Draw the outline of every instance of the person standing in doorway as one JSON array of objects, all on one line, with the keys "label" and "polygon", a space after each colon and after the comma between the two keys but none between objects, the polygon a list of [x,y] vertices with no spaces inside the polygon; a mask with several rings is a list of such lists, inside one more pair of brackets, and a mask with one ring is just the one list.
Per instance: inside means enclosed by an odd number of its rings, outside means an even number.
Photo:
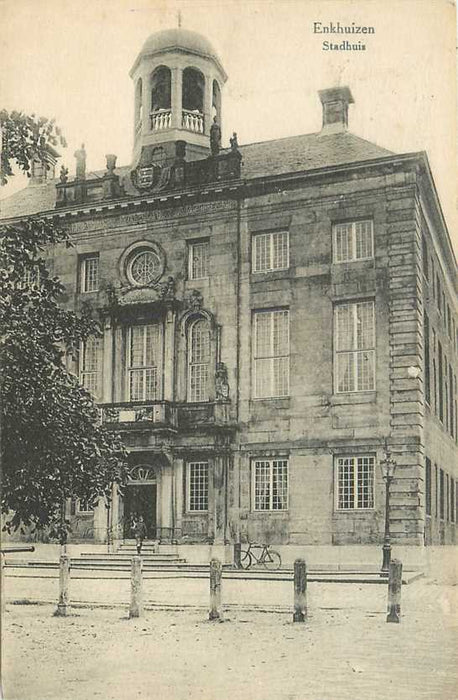
[{"label": "person standing in doorway", "polygon": [[134,531],[136,542],[137,553],[141,555],[141,550],[143,541],[147,534],[146,526],[143,519],[143,516],[140,515],[134,527]]}]

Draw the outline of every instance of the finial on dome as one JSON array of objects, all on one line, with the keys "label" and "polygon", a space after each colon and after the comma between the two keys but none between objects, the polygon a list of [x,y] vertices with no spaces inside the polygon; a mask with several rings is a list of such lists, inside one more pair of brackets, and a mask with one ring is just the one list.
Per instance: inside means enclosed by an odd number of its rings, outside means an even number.
[{"label": "finial on dome", "polygon": [[181,10],[178,10],[177,15],[178,28],[181,28],[182,24],[182,15]]}]

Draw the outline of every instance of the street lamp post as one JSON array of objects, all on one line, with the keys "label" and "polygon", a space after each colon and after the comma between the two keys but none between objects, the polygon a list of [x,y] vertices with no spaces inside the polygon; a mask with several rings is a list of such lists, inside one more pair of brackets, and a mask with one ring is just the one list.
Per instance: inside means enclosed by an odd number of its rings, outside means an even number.
[{"label": "street lamp post", "polygon": [[380,460],[380,465],[386,489],[385,494],[385,526],[383,546],[383,560],[381,570],[388,573],[391,559],[391,549],[390,526],[389,518],[390,498],[390,486],[393,480],[397,464],[395,460],[391,458],[391,453],[386,449],[384,459]]}]

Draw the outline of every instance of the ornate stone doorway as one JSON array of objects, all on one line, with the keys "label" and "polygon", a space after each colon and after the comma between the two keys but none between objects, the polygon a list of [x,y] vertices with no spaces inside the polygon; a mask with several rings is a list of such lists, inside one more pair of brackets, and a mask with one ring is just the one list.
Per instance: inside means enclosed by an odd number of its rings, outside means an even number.
[{"label": "ornate stone doorway", "polygon": [[134,537],[132,527],[135,520],[142,515],[146,526],[148,539],[156,539],[157,533],[157,487],[155,470],[148,466],[136,466],[131,471],[131,477],[125,488],[124,499],[124,538],[127,539]]}]

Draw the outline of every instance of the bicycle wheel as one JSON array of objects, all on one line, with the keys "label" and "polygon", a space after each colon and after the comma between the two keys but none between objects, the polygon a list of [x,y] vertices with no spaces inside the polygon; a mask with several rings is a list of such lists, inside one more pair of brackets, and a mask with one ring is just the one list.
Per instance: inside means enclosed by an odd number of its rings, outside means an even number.
[{"label": "bicycle wheel", "polygon": [[241,568],[245,569],[249,569],[252,563],[252,558],[250,552],[247,550],[241,550],[241,555],[240,560]]},{"label": "bicycle wheel", "polygon": [[281,566],[281,558],[279,553],[273,550],[268,550],[265,554],[264,558],[263,563],[266,569],[271,570],[278,570]]}]

